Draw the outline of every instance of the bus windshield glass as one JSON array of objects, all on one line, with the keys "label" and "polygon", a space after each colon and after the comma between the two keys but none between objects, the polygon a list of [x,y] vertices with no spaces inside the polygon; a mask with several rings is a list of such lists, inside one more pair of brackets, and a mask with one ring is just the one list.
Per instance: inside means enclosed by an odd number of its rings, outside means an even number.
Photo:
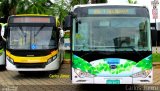
[{"label": "bus windshield glass", "polygon": [[132,51],[132,47],[133,48],[137,51],[149,51],[151,50],[150,41],[150,27],[149,18],[147,17],[128,17],[130,16],[124,17],[115,16],[111,17],[106,17],[102,16],[104,17],[78,17],[78,20],[82,23],[76,24],[75,18],[73,21],[73,43],[72,43],[74,52],[75,51],[82,51],[80,50],[87,51],[128,51]]},{"label": "bus windshield glass", "polygon": [[39,27],[23,26],[13,26],[15,27],[10,27],[10,35],[8,41],[9,39],[9,43],[8,45],[9,49],[13,49],[28,50],[33,50],[48,49],[52,49],[56,47],[57,46],[56,43],[56,31],[52,29],[54,28],[52,27],[41,26]]}]

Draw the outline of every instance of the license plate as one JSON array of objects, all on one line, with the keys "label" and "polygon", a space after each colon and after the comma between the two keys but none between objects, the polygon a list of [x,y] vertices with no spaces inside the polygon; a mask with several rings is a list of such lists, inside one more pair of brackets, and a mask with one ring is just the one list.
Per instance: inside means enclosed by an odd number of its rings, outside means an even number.
[{"label": "license plate", "polygon": [[120,80],[106,80],[106,84],[120,84]]}]

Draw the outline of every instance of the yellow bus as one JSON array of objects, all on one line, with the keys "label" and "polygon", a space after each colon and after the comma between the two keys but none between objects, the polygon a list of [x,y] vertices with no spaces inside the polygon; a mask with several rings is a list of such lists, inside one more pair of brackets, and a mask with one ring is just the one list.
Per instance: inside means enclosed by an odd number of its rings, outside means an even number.
[{"label": "yellow bus", "polygon": [[63,59],[63,53],[64,53],[62,49],[63,45],[63,30],[59,27],[59,23],[58,19],[52,16],[42,15],[32,15],[28,14],[30,15],[14,15],[9,17],[8,20],[8,25],[3,28],[1,36],[2,36],[2,38],[6,40],[6,66],[7,70],[15,71],[19,71],[19,73],[24,73],[30,71],[47,71],[58,70]]}]

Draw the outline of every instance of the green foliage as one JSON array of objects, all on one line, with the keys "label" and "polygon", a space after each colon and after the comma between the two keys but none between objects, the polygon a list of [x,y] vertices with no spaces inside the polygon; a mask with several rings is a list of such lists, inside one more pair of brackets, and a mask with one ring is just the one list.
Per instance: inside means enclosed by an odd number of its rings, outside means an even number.
[{"label": "green foliage", "polygon": [[16,10],[17,9],[15,9],[19,0],[0,0],[0,16],[8,17],[10,14],[15,14]]},{"label": "green foliage", "polygon": [[66,51],[65,52],[64,59],[70,59],[71,53]]},{"label": "green foliage", "polygon": [[91,0],[91,3],[107,3],[109,1],[107,0]]},{"label": "green foliage", "polygon": [[80,4],[87,4],[89,0],[72,0],[70,4],[72,5],[70,6],[74,6]]},{"label": "green foliage", "polygon": [[153,52],[152,57],[153,62],[160,62],[160,53],[154,53]]},{"label": "green foliage", "polygon": [[137,0],[129,0],[127,1],[131,4],[136,4],[137,2]]},{"label": "green foliage", "polygon": [[[70,6],[74,6],[80,4],[86,4],[90,1],[88,0],[72,0],[70,4],[72,5]],[[91,3],[107,3],[107,0],[98,0],[94,1],[96,0],[91,0]]]},{"label": "green foliage", "polygon": [[65,16],[67,15],[71,8],[70,3],[65,0],[59,0],[56,2],[52,3],[51,0],[0,0],[0,15],[1,17],[5,16],[7,17],[11,15],[20,14],[40,14],[51,15],[59,17],[60,22],[62,23],[62,20],[63,22]]},{"label": "green foliage", "polygon": [[48,14],[48,12],[47,12],[49,8],[49,6],[46,6],[48,5],[46,4],[50,2],[47,0],[23,0],[19,1],[17,8],[17,14]]},{"label": "green foliage", "polygon": [[69,11],[71,10],[71,6],[70,6],[69,2],[68,2],[65,0],[60,0],[51,5],[51,7],[52,15],[57,16],[59,16],[59,19],[62,25],[62,21],[63,21],[65,16],[67,16]]}]

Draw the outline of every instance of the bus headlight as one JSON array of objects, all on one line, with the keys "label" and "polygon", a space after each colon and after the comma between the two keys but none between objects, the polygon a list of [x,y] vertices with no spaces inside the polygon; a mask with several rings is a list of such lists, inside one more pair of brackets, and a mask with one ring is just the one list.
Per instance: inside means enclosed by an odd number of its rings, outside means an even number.
[{"label": "bus headlight", "polygon": [[6,56],[6,58],[10,63],[14,64],[13,58],[12,60],[10,57]]},{"label": "bus headlight", "polygon": [[81,78],[88,77],[91,77],[89,78],[95,77],[89,73],[85,72],[83,72],[79,69],[74,69],[75,73]]},{"label": "bus headlight", "polygon": [[133,78],[141,77],[146,78],[151,72],[151,70],[146,70],[139,72],[132,75]]},{"label": "bus headlight", "polygon": [[48,64],[54,61],[57,57],[57,55],[56,55],[52,57],[48,60],[47,64]]}]

